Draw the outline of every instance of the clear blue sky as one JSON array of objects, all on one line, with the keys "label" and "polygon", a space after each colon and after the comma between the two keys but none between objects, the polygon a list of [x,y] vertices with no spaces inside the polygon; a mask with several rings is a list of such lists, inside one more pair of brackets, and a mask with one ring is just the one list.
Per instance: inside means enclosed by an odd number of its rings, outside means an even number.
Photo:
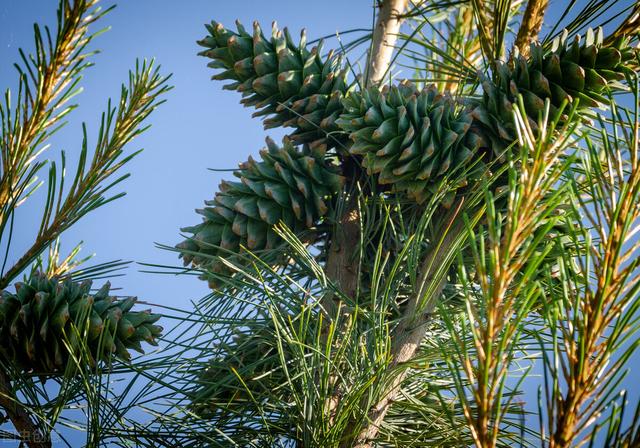
[{"label": "clear blue sky", "polygon": [[[206,67],[206,60],[195,55],[200,49],[194,42],[205,34],[203,23],[215,19],[230,27],[237,18],[249,27],[253,20],[259,20],[267,30],[272,20],[289,27],[293,35],[306,26],[310,39],[352,28],[365,28],[371,25],[372,0],[340,0],[306,1],[280,0],[256,1],[187,0],[123,0],[100,24],[112,28],[92,44],[103,52],[94,58],[96,66],[86,71],[82,84],[85,90],[77,99],[81,107],[71,115],[69,125],[54,138],[48,157],[54,158],[64,148],[72,157],[78,154],[81,139],[80,126],[84,120],[95,133],[98,120],[109,96],[117,97],[120,85],[137,58],[155,58],[162,66],[163,73],[173,73],[172,83],[175,87],[167,97],[167,102],[151,116],[152,128],[128,149],[146,148],[128,167],[133,176],[120,187],[128,192],[126,197],[90,215],[64,235],[64,247],[68,249],[81,240],[85,241],[83,253],[96,253],[95,262],[121,259],[171,265],[178,265],[176,254],[155,248],[154,243],[174,244],[180,241],[179,228],[199,222],[200,218],[193,210],[202,206],[203,200],[212,198],[221,179],[231,173],[213,173],[206,168],[232,168],[262,147],[266,134],[259,121],[251,118],[251,111],[240,106],[238,93],[221,90],[221,84],[210,80],[212,71]],[[36,22],[54,25],[57,0],[1,0],[0,6],[0,66],[0,88],[14,87],[16,75],[11,63],[18,58],[18,46],[32,51],[32,24]],[[195,300],[207,293],[206,284],[191,277],[175,277],[141,273],[134,264],[125,276],[114,280],[114,285],[122,288],[122,294],[135,295],[150,302],[189,309],[189,300]],[[40,195],[21,211],[12,253],[16,258],[31,240],[38,216]],[[553,0],[548,23],[553,23],[565,1]],[[269,130],[268,134],[277,139],[283,134]]]}]

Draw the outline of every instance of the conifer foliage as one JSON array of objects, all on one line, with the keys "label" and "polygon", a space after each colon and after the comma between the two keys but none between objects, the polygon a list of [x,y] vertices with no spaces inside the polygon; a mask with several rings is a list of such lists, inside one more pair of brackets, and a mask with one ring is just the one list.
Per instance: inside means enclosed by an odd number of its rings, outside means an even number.
[{"label": "conifer foliage", "polygon": [[[216,80],[232,81],[224,87],[242,93],[242,103],[256,108],[266,127],[294,128],[281,147],[269,141],[258,162],[250,158],[235,174],[241,182],[222,182],[218,195],[202,212],[204,223],[183,229],[190,236],[177,247],[182,259],[212,281],[212,295],[201,302],[205,330],[217,337],[182,380],[190,406],[189,424],[214,424],[221,435],[202,429],[188,435],[242,444],[372,448],[376,446],[517,446],[539,439],[543,446],[570,447],[580,435],[594,443],[601,428],[609,423],[609,446],[633,446],[640,428],[639,414],[624,432],[615,391],[622,374],[590,371],[574,355],[578,350],[595,364],[615,357],[615,348],[604,356],[595,340],[608,340],[603,326],[579,320],[587,308],[598,315],[586,292],[603,265],[589,265],[590,249],[624,237],[585,227],[582,217],[603,214],[613,220],[615,205],[606,210],[594,204],[609,192],[614,203],[620,197],[605,180],[608,175],[633,182],[637,161],[637,103],[620,112],[613,95],[638,103],[636,37],[631,30],[638,11],[607,36],[597,21],[608,1],[581,12],[562,32],[538,38],[548,2],[541,0],[494,2],[414,2],[387,0],[376,3],[377,22],[365,42],[370,43],[362,77],[344,55],[307,48],[305,37],[295,44],[285,28],[266,37],[257,23],[250,34],[239,23],[233,31],[214,21],[206,27],[209,34],[200,42]],[[524,410],[514,401],[521,385],[509,386],[509,375],[518,361],[527,363],[530,344],[540,345],[546,376],[538,434],[522,421]],[[412,59],[419,79],[393,81],[391,49],[397,41],[398,67]],[[619,329],[640,329],[612,297],[610,303]],[[635,244],[619,266],[638,275]],[[623,303],[639,307],[636,278],[617,292],[637,291]],[[516,41],[527,49],[510,46],[509,30],[520,28]],[[412,23],[408,34],[396,32],[403,19]],[[287,247],[289,258],[282,257],[277,247]],[[565,340],[573,353],[561,352]],[[561,372],[567,384],[557,384]]]},{"label": "conifer foliage", "polygon": [[[131,297],[116,296],[108,281],[96,289],[91,286],[121,264],[117,262],[86,268],[72,255],[58,263],[59,237],[85,215],[123,195],[111,190],[128,176],[118,174],[136,153],[124,152],[169,88],[153,63],[137,63],[117,102],[107,104],[93,152],[84,131],[76,170],[68,170],[64,153],[58,163],[40,158],[43,148],[74,106],[69,104],[88,62],[89,27],[104,15],[94,0],[60,0],[56,33],[35,29],[35,55],[20,54],[18,99],[1,103],[0,239],[5,255],[0,281],[0,426],[11,422],[28,447],[49,448],[56,426],[87,427],[87,446],[101,446],[116,439],[118,445],[367,448],[390,446],[461,447],[547,446],[551,448],[640,446],[640,404],[630,413],[623,380],[640,335],[640,207],[640,96],[638,35],[639,7],[616,0],[593,2],[577,13],[571,1],[557,28],[543,25],[548,0],[457,1],[385,0],[374,2],[374,27],[350,43],[340,39],[340,49],[326,51],[322,40],[309,46],[304,30],[298,42],[274,24],[269,34],[258,25],[228,29],[213,20],[198,43],[224,89],[238,91],[267,129],[281,127],[291,132],[279,144],[267,137],[265,148],[239,166],[200,211],[202,222],[182,229],[184,240],[173,249],[186,265],[179,273],[195,273],[208,282],[212,292],[181,315],[168,335],[158,323],[160,317]],[[46,191],[41,222],[26,252],[9,256],[17,209],[43,184]],[[520,400],[525,384],[538,387],[537,422]],[[131,354],[168,342],[143,365]],[[38,183],[35,175],[48,168],[47,182]],[[542,380],[529,374],[535,367],[543,372]],[[83,414],[81,426],[68,414]],[[118,374],[130,376],[116,387]],[[140,422],[140,409],[151,417]]]},{"label": "conifer foliage", "polygon": [[[126,152],[132,141],[148,128],[147,119],[162,101],[168,89],[167,79],[152,62],[138,61],[121,88],[117,101],[108,100],[106,109],[98,121],[96,145],[91,150],[87,127],[83,125],[76,154],[69,159],[63,150],[59,156],[42,154],[52,145],[50,138],[65,124],[66,118],[76,107],[71,100],[81,91],[80,82],[96,51],[90,48],[100,30],[92,28],[112,8],[102,9],[96,0],[60,0],[58,7],[56,29],[34,25],[35,46],[32,53],[20,49],[20,63],[15,65],[18,73],[18,88],[14,93],[7,89],[0,107],[0,239],[4,256],[0,276],[0,391],[1,423],[12,422],[20,446],[44,448],[52,446],[52,435],[59,421],[73,427],[77,422],[66,413],[80,403],[97,408],[112,387],[104,384],[102,374],[132,363],[130,350],[143,351],[142,343],[156,345],[163,329],[156,324],[160,316],[139,308],[135,298],[115,298],[107,281],[98,291],[92,289],[92,279],[103,278],[122,266],[123,262],[113,262],[87,267],[76,257],[79,246],[60,264],[58,258],[60,236],[89,213],[124,195],[113,191],[129,176],[122,170],[138,152]],[[29,240],[27,232],[31,227],[17,211],[25,202],[34,202],[42,198],[41,218]],[[89,443],[96,447],[95,438],[102,432],[95,418],[78,423],[87,429]],[[18,254],[12,242],[17,230],[28,244],[24,252]],[[76,159],[77,167],[68,167],[68,160]],[[10,433],[2,428],[2,439]],[[49,389],[53,382],[60,387]]]}]

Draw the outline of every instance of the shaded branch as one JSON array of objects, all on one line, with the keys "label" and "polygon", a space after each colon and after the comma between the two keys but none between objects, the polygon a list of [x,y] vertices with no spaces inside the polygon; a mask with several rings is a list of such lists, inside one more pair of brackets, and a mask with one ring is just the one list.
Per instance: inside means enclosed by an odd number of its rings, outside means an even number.
[{"label": "shaded branch", "polygon": [[[335,283],[347,297],[356,298],[359,277],[360,217],[358,206],[358,194],[356,185],[359,169],[353,169],[351,175],[351,184],[344,191],[350,196],[345,203],[344,208],[335,226],[325,268],[327,277]],[[388,71],[402,21],[402,14],[406,8],[409,0],[385,0],[379,4],[380,8],[372,38],[372,42],[366,72],[366,81],[368,85],[380,83]],[[339,307],[334,294],[327,294],[322,301],[322,305],[328,313],[330,318],[336,318]],[[329,413],[333,414],[339,403],[339,386],[335,377],[332,381],[334,392],[328,400],[327,407]],[[351,165],[347,159],[347,165]]]}]

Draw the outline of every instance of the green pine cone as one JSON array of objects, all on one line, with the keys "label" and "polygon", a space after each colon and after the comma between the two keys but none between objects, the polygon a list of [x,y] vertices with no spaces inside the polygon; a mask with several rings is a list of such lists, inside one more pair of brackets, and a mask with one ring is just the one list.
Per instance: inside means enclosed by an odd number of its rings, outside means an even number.
[{"label": "green pine cone", "polygon": [[[3,290],[0,296],[0,336],[3,342],[0,346],[0,358],[21,370],[46,376],[63,373],[70,360],[70,349],[74,356],[92,367],[99,361],[109,361],[113,356],[123,360],[130,360],[130,349],[143,353],[141,345],[143,341],[155,346],[157,337],[161,334],[162,327],[153,324],[161,317],[148,311],[130,311],[137,299],[131,298],[120,300],[109,296],[110,285],[109,281],[95,293],[91,293],[91,281],[75,282],[69,279],[48,278],[42,274],[35,274],[25,283],[15,283],[16,293]],[[86,335],[86,339],[79,340],[77,335]],[[83,347],[89,350],[86,354]]]},{"label": "green pine cone", "polygon": [[[202,224],[181,229],[194,235],[177,246],[186,265],[192,264],[217,273],[227,273],[226,265],[214,256],[233,259],[233,254],[242,252],[241,246],[253,251],[261,251],[275,248],[281,241],[271,227],[281,221],[297,234],[313,228],[329,210],[333,199],[341,189],[344,180],[325,159],[326,148],[321,146],[312,147],[305,145],[300,151],[286,138],[282,147],[267,138],[267,147],[260,152],[263,161],[258,162],[251,158],[240,165],[240,169],[233,173],[241,182],[222,181],[218,192],[213,200],[205,202],[206,208],[196,211],[204,217]],[[277,261],[264,259],[269,264]]]},{"label": "green pine cone", "polygon": [[254,23],[253,34],[248,33],[241,24],[237,22],[237,32],[230,31],[215,21],[206,27],[210,34],[198,43],[206,49],[199,54],[212,59],[208,66],[217,69],[223,69],[213,79],[234,81],[223,88],[242,92],[242,104],[260,109],[253,116],[269,116],[263,121],[266,129],[280,126],[296,128],[290,137],[295,143],[326,143],[332,147],[337,140],[326,139],[327,134],[338,130],[335,122],[342,110],[341,100],[349,90],[347,83],[348,69],[344,67],[340,58],[330,52],[324,60],[322,56],[322,42],[310,50],[306,47],[306,36],[303,30],[299,44],[295,44],[286,28],[280,31],[274,23],[270,39],[265,37],[258,23]]},{"label": "green pine cone", "polygon": [[[353,93],[344,100],[345,112],[338,121],[339,126],[349,134],[353,142],[349,150],[352,154],[363,155],[362,164],[370,174],[377,174],[379,183],[392,185],[393,191],[405,193],[420,204],[431,197],[437,181],[455,170],[465,170],[483,141],[478,134],[470,132],[472,118],[469,113],[458,109],[452,97],[438,93],[432,86],[419,91],[410,83],[404,83],[380,90],[376,87],[370,88],[361,93]],[[449,205],[455,194],[455,188],[443,202],[445,206]],[[461,180],[455,187],[462,187],[467,181]]]},{"label": "green pine cone", "polygon": [[619,39],[610,46],[604,46],[602,30],[597,31],[589,30],[583,40],[579,35],[569,42],[566,31],[562,36],[554,41],[550,51],[546,51],[538,42],[531,45],[531,57],[527,60],[520,54],[515,54],[513,68],[503,63],[498,64],[494,82],[488,79],[483,80],[483,99],[475,106],[472,115],[482,129],[496,156],[500,156],[504,149],[517,138],[512,115],[513,106],[517,101],[518,95],[522,95],[524,106],[533,129],[537,128],[539,114],[544,111],[545,99],[549,98],[551,106],[550,112],[553,116],[565,100],[569,102],[579,99],[578,108],[583,110],[588,108],[601,107],[609,101],[605,95],[608,89],[621,89],[625,87],[618,82],[625,78],[626,65],[634,58],[634,51],[624,38]]}]

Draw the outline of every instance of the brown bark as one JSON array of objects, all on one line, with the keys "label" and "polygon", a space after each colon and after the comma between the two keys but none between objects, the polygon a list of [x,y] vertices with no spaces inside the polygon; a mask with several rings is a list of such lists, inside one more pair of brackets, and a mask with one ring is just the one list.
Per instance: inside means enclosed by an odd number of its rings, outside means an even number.
[{"label": "brown bark", "polygon": [[9,381],[4,371],[0,370],[0,407],[2,407],[18,432],[23,442],[31,448],[51,448],[51,442],[48,436],[42,432],[40,428],[33,422],[30,416],[24,408],[15,398]]},{"label": "brown bark", "polygon": [[[328,278],[335,282],[345,296],[352,298],[356,296],[358,281],[358,267],[359,263],[358,250],[360,239],[360,226],[357,193],[352,192],[340,219],[335,228],[332,241],[329,250],[325,271]],[[323,302],[327,314],[332,318],[336,316],[337,305],[333,297]]]},{"label": "brown bark", "polygon": [[529,0],[526,7],[523,17],[514,45],[517,46],[521,54],[528,57],[530,50],[530,44],[537,38],[542,26],[544,15],[548,6],[549,0]]}]

